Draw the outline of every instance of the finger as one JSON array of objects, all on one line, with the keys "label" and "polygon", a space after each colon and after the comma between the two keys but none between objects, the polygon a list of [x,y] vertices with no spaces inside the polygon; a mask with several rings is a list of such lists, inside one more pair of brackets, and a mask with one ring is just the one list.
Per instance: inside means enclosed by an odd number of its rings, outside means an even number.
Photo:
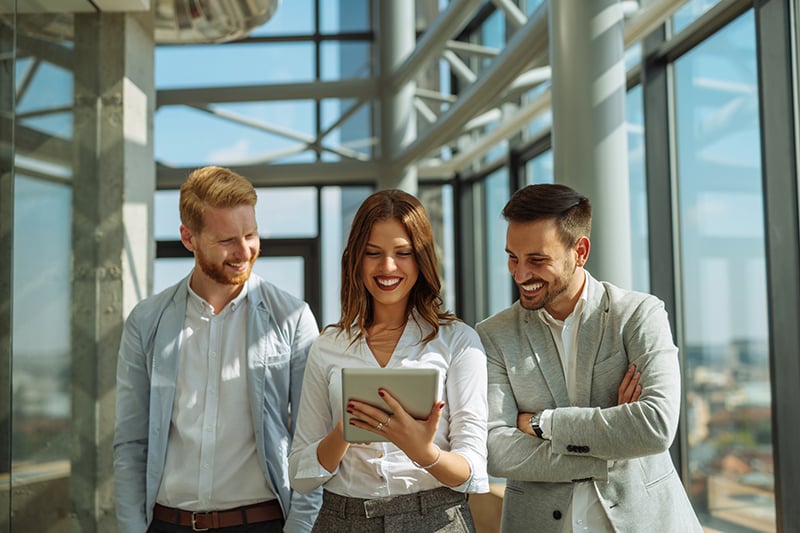
[{"label": "finger", "polygon": [[631,391],[630,385],[634,378],[636,365],[631,364],[625,374],[621,382],[618,389],[618,405],[624,403],[625,403],[629,400]]},{"label": "finger", "polygon": [[354,400],[351,400],[348,404],[347,409],[349,413],[355,417],[365,421],[367,424],[374,421],[373,426],[379,422],[385,423],[385,422],[390,414],[383,410],[365,403]]},{"label": "finger", "polygon": [[378,392],[379,396],[384,400],[391,410],[391,414],[396,416],[401,414],[406,414],[405,410],[398,400],[393,396],[391,394],[388,390],[384,389],[379,389]]},{"label": "finger", "polygon": [[438,427],[439,421],[441,417],[445,402],[441,401],[433,405],[427,420],[426,419],[426,424],[434,427],[434,429]]},{"label": "finger", "polygon": [[642,391],[642,387],[641,385],[637,385],[631,401],[636,401],[640,398]]}]

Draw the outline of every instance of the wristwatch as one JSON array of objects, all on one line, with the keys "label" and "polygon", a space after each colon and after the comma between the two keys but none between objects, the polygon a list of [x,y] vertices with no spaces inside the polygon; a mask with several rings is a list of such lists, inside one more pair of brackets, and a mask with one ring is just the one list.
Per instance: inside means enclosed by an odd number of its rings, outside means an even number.
[{"label": "wristwatch", "polygon": [[543,432],[540,426],[540,421],[541,413],[534,413],[531,417],[529,422],[532,430],[538,438],[543,439]]}]

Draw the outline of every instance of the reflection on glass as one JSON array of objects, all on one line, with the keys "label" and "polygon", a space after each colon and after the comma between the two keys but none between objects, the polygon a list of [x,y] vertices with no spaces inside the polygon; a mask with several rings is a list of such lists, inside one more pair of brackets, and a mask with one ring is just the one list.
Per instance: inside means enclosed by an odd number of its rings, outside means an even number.
[{"label": "reflection on glass", "polygon": [[551,149],[532,158],[526,163],[525,170],[526,184],[547,184],[554,183],[554,176],[553,153]]},{"label": "reflection on glass", "polygon": [[690,0],[673,14],[673,34],[678,33],[689,25],[717,4],[721,0]]},{"label": "reflection on glass", "polygon": [[683,302],[683,329],[682,350],[686,371],[685,379],[690,496],[704,523],[717,529],[743,531],[775,531],[773,452],[771,442],[771,395],[769,374],[766,282],[754,14],[750,10],[675,63],[681,270]]},{"label": "reflection on glass", "polygon": [[318,317],[318,321],[323,325],[333,323],[339,320],[341,312],[340,299],[341,275],[341,256],[348,236],[351,223],[358,208],[366,197],[373,192],[372,187],[336,187],[323,187],[321,191],[321,214],[322,220],[320,245],[321,249],[322,295],[322,317]]},{"label": "reflection on glass", "polygon": [[455,249],[453,240],[454,232],[453,194],[451,185],[440,185],[420,185],[418,197],[425,208],[431,221],[436,249],[437,258],[439,262],[439,270],[442,286],[443,307],[451,311],[455,311],[455,267],[454,263],[455,255]]},{"label": "reflection on glass", "polygon": [[484,182],[485,214],[486,233],[485,238],[486,271],[487,289],[488,316],[504,309],[512,303],[512,282],[508,272],[507,259],[504,251],[506,239],[506,232],[507,224],[502,215],[502,210],[510,197],[508,172],[507,168],[503,167],[489,175]]},{"label": "reflection on glass", "polygon": [[626,99],[626,120],[628,151],[628,161],[630,196],[632,275],[632,289],[644,292],[649,292],[649,248],[647,210],[647,202],[644,131],[644,117],[641,84],[628,91]]},{"label": "reflection on glass", "polygon": [[13,377],[13,397],[12,472],[15,479],[29,477],[35,473],[50,475],[56,461],[68,461],[70,457],[71,383],[71,262],[72,226],[71,222],[72,192],[70,187],[16,175],[14,209]]}]

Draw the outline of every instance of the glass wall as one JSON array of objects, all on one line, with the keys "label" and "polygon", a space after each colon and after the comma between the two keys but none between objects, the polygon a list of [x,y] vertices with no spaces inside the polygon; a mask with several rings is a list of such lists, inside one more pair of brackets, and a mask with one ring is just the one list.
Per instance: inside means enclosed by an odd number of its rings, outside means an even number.
[{"label": "glass wall", "polygon": [[679,289],[683,301],[682,344],[686,370],[685,383],[690,498],[707,525],[722,529],[742,527],[744,531],[772,531],[775,527],[774,482],[771,422],[771,400],[767,316],[763,198],[762,192],[758,86],[754,17],[751,10],[674,62],[681,285]]},{"label": "glass wall", "polygon": [[[10,392],[5,384],[0,390],[11,395],[2,401],[11,409],[4,410],[3,429],[3,455],[8,454],[10,461],[0,472],[0,491],[4,505],[0,515],[0,531],[62,531],[68,529],[70,463],[73,455],[71,295],[72,291],[72,224],[73,74],[69,65],[71,42],[43,40],[22,30],[16,36],[16,47],[8,47],[11,29],[7,24],[15,21],[18,28],[34,28],[33,15],[19,14],[16,21],[7,13],[0,13],[2,41],[3,103],[12,107],[2,109],[3,133],[3,195],[10,194],[13,201],[3,198],[3,233],[10,229],[10,249],[3,250],[5,269],[10,266],[11,290],[3,294],[3,306],[10,310],[10,338],[3,348],[0,364],[10,366],[1,373],[10,378]],[[71,30],[71,16],[61,14],[58,24]],[[6,159],[10,146],[13,153],[12,160]],[[46,511],[41,510],[42,502],[48,502]]]}]

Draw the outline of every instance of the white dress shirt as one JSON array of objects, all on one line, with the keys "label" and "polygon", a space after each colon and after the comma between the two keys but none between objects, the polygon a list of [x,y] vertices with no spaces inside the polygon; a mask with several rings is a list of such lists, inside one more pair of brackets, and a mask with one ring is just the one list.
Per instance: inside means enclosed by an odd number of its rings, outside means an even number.
[{"label": "white dress shirt", "polygon": [[222,510],[273,499],[274,495],[269,488],[257,458],[255,435],[248,401],[246,380],[247,286],[243,288],[237,297],[216,314],[214,308],[186,284],[189,294],[182,338],[178,373],[163,477],[156,501],[161,505],[193,511]]},{"label": "white dress shirt", "polygon": [[[411,460],[391,442],[352,443],[336,471],[329,473],[317,460],[317,445],[343,417],[343,404],[341,386],[341,367],[379,368],[378,364],[363,337],[351,345],[350,340],[334,328],[328,328],[311,347],[306,367],[296,431],[289,460],[293,488],[301,492],[307,492],[323,484],[328,491],[344,496],[362,498],[381,498],[418,492],[443,486],[438,480],[425,470],[414,466]],[[385,368],[435,368],[439,370],[439,396],[445,404],[434,441],[443,450],[459,454],[469,462],[471,477],[453,490],[478,493],[488,491],[487,460],[487,374],[485,354],[477,333],[464,323],[456,322],[440,326],[437,336],[425,345],[420,342],[431,330],[429,325],[413,312]]]},{"label": "white dress shirt", "polygon": [[[587,285],[585,281],[579,300],[570,315],[563,321],[555,319],[544,308],[539,311],[539,317],[550,329],[560,357],[570,400],[574,401],[576,390],[576,365],[578,337],[583,312],[587,299]],[[593,482],[576,482],[570,507],[566,515],[562,532],[567,533],[613,533],[613,529],[604,511],[595,486]],[[552,435],[552,410],[545,410],[541,413],[540,424],[544,438],[549,440]]]}]

